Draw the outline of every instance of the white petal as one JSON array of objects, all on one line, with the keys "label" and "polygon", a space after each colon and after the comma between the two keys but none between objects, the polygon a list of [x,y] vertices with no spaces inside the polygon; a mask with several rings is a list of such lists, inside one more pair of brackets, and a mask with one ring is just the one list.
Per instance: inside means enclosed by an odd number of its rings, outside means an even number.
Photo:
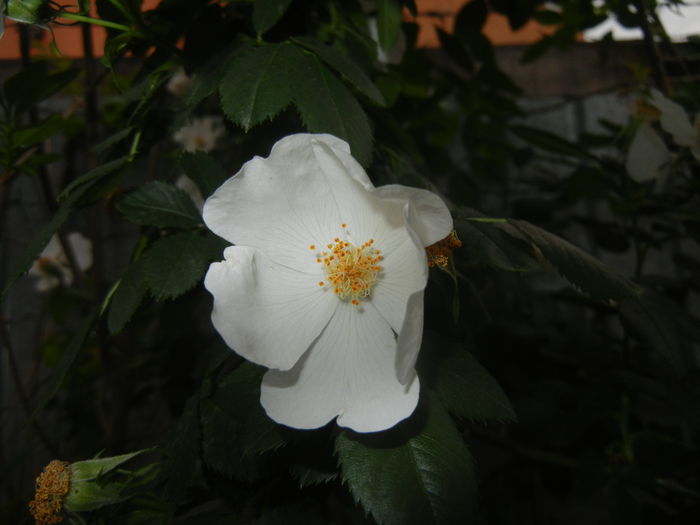
[{"label": "white petal", "polygon": [[669,161],[669,153],[664,142],[649,124],[644,123],[639,127],[631,144],[628,153],[626,161],[626,168],[632,179],[638,182],[645,182],[659,177],[662,172],[662,167]]},{"label": "white petal", "polygon": [[409,211],[407,215],[408,223],[418,236],[423,246],[429,246],[447,237],[453,228],[453,222],[450,212],[441,198],[434,193],[427,190],[399,185],[385,185],[376,189],[375,194],[384,199],[397,200],[409,203]]},{"label": "white petal", "polygon": [[46,258],[56,259],[62,257],[63,257],[63,250],[60,242],[58,236],[54,234],[49,241],[42,251],[39,257]]},{"label": "white petal", "polygon": [[[424,250],[410,230],[403,230],[401,237],[404,241],[399,245],[393,244],[388,250],[382,250],[383,255],[381,276],[372,292],[371,300],[395,332],[399,333],[403,325],[408,299],[415,293],[423,290],[427,284],[428,274],[428,267]],[[381,235],[376,246],[382,247]],[[395,239],[399,234],[394,234]]]},{"label": "white petal", "polygon": [[319,167],[311,143],[313,135],[304,134],[287,137],[276,143],[267,159],[256,157],[245,164],[239,172],[225,183],[204,203],[203,216],[206,224],[213,232],[234,244],[251,246],[262,250],[276,262],[306,272],[314,272],[317,267],[313,252],[309,250],[309,245],[323,246],[338,235],[341,223],[334,190]]},{"label": "white petal", "polygon": [[387,429],[409,416],[418,402],[419,382],[416,376],[405,386],[398,381],[395,367],[396,343],[392,330],[369,302],[358,308],[340,302],[338,308],[320,337],[291,371],[269,370],[264,377],[261,389],[261,402],[270,418],[282,424],[296,428],[308,429],[322,426],[338,415],[338,424],[360,432],[373,432]]},{"label": "white petal", "polygon": [[269,367],[285,370],[291,368],[319,335],[328,322],[338,302],[331,290],[321,288],[318,283],[323,276],[319,267],[316,276],[302,273],[274,263],[264,254],[253,248],[242,246],[234,246],[226,249],[224,253],[225,261],[211,264],[204,281],[205,287],[214,297],[212,320],[214,326],[231,348],[250,361]]},{"label": "white petal", "polygon": [[663,129],[672,135],[674,140],[678,145],[685,146],[691,146],[695,142],[698,131],[694,129],[685,111],[682,106],[666,97],[658,90],[652,88],[652,103],[658,108],[661,113],[660,118],[660,123]]},{"label": "white petal", "polygon": [[93,262],[92,245],[91,240],[87,238],[78,232],[72,232],[67,235],[67,240],[70,245],[78,267],[80,270],[84,271],[90,268]]},{"label": "white petal", "polygon": [[420,291],[413,294],[408,300],[403,325],[399,332],[397,344],[396,367],[398,379],[405,384],[412,380],[416,373],[414,368],[421,346],[423,332],[424,310],[424,292]]},{"label": "white petal", "polygon": [[35,289],[40,292],[45,292],[50,290],[58,286],[60,282],[58,278],[54,276],[46,274],[42,274],[42,276],[36,281],[35,285]]}]

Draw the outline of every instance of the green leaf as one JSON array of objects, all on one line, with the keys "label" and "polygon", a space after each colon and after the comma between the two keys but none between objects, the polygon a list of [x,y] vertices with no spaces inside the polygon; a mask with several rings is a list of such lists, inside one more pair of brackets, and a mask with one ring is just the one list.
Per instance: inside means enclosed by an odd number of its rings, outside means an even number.
[{"label": "green leaf", "polygon": [[199,395],[195,395],[188,400],[173,437],[167,446],[167,456],[164,462],[162,477],[165,481],[165,491],[168,499],[175,501],[180,501],[189,487],[193,485],[195,479],[193,474],[199,471],[199,447],[201,439],[200,420],[198,405],[199,401]]},{"label": "green leaf", "polygon": [[597,158],[588,153],[578,145],[550,132],[533,127],[516,125],[509,128],[510,131],[523,140],[535,146],[553,153],[572,156],[597,161]]},{"label": "green leaf", "polygon": [[42,27],[47,27],[45,23],[52,19],[53,13],[50,0],[9,0],[7,3],[7,17],[18,22],[38,25]]},{"label": "green leaf", "polygon": [[397,41],[401,30],[402,16],[401,6],[398,0],[377,0],[377,27],[379,39],[379,44],[384,51],[389,51]]},{"label": "green leaf", "polygon": [[128,164],[132,160],[128,154],[105,163],[92,169],[76,179],[64,189],[58,196],[58,200],[62,200],[66,198],[79,187],[87,188],[101,179],[120,170]]},{"label": "green leaf", "polygon": [[465,217],[465,220],[455,220],[455,228],[462,243],[461,252],[469,255],[467,259],[470,264],[482,264],[502,270],[520,272],[532,270],[539,267],[539,263],[535,258],[531,247],[513,227],[506,223],[495,222],[484,222],[477,217]]},{"label": "green leaf", "polygon": [[79,69],[71,69],[50,73],[46,62],[34,62],[6,80],[3,86],[3,92],[7,101],[14,110],[16,116],[27,111],[33,106],[62,89],[75,79],[79,73]]},{"label": "green leaf", "polygon": [[151,449],[142,449],[134,452],[121,455],[80,461],[71,464],[70,468],[71,472],[71,482],[76,483],[84,481],[96,480],[100,477],[115,469],[124,463],[145,452],[151,451]]},{"label": "green leaf", "polygon": [[141,186],[121,200],[117,205],[117,209],[133,222],[146,225],[161,227],[189,228],[198,226],[202,221],[201,217],[191,198],[182,190],[170,184],[160,181],[152,181]]},{"label": "green leaf", "polygon": [[[684,335],[692,341],[699,341],[697,332],[684,334],[687,330],[682,322],[688,314],[674,303],[662,296],[646,290],[637,296],[624,298],[619,303],[619,308],[621,319],[625,327],[635,339],[647,345],[659,355],[667,360],[676,372],[681,372],[685,369],[684,356]],[[697,328],[697,320],[692,318],[687,325]]]},{"label": "green leaf", "polygon": [[56,114],[52,114],[38,123],[21,129],[13,130],[12,135],[12,142],[14,146],[25,147],[36,144],[45,140],[65,129],[67,122],[61,115]]},{"label": "green leaf", "polygon": [[311,37],[299,37],[293,39],[293,41],[314,52],[323,60],[374,102],[381,106],[385,105],[384,97],[377,87],[359,66],[350,58],[337,49],[327,45],[315,38]]},{"label": "green leaf", "polygon": [[624,297],[636,296],[639,292],[640,288],[630,280],[610,269],[597,259],[564,239],[524,221],[516,220],[508,221],[524,234],[550,263],[558,269],[559,273],[571,283],[594,298],[599,300],[620,299]]},{"label": "green leaf", "polygon": [[518,419],[507,397],[497,382],[478,362],[470,351],[462,345],[445,338],[434,332],[425,332],[418,367],[422,384],[433,390],[447,410],[458,416],[476,421],[487,421],[491,420],[513,422]]},{"label": "green leaf", "polygon": [[146,293],[147,289],[141,273],[141,265],[138,261],[131,264],[119,282],[118,286],[110,302],[107,322],[110,333],[114,335],[120,332],[130,319],[142,301]]},{"label": "green leaf", "polygon": [[195,152],[191,153],[183,153],[179,159],[179,165],[186,175],[195,182],[202,194],[203,198],[207,198],[220,186],[229,178],[229,175],[214,157],[204,152]]},{"label": "green leaf", "polygon": [[53,371],[50,384],[44,393],[40,397],[33,412],[33,416],[36,416],[57,393],[66,375],[72,366],[91,332],[98,314],[95,312],[85,318],[76,330],[70,344],[66,347],[61,356],[59,363]]},{"label": "green leaf", "polygon": [[447,412],[435,398],[423,396],[415,414],[408,420],[385,432],[372,434],[359,434],[345,430],[336,439],[336,449],[343,479],[358,502],[382,525],[422,525],[456,523],[469,523],[475,507],[476,485],[473,463],[469,451]]},{"label": "green leaf", "polygon": [[363,165],[368,165],[371,158],[372,146],[372,133],[367,116],[357,101],[344,84],[313,56],[306,55],[292,77],[292,88],[295,103],[308,130],[314,133],[329,133],[347,141],[350,145],[353,156]]},{"label": "green leaf", "polygon": [[217,254],[218,242],[212,237],[206,237],[194,232],[184,232],[159,239],[144,253],[142,260],[142,274],[153,297],[159,300],[176,297],[186,292],[197,284],[202,278],[210,262],[220,255],[220,250]]},{"label": "green leaf", "polygon": [[292,0],[255,0],[253,7],[253,25],[258,35],[262,35],[277,23],[287,10]]},{"label": "green leaf", "polygon": [[268,418],[260,404],[260,383],[265,370],[246,361],[223,378],[213,396],[201,402],[200,406],[203,455],[205,461],[212,467],[230,477],[240,478],[259,469],[256,459],[260,454],[278,448],[285,443],[278,425]]},{"label": "green leaf", "polygon": [[72,206],[65,205],[59,208],[49,222],[41,228],[21,254],[13,269],[9,274],[9,277],[4,284],[1,296],[3,296],[14,282],[23,274],[28,270],[38,255],[48,243],[51,238],[67,219],[72,211]]},{"label": "green leaf", "polygon": [[103,152],[107,150],[113,146],[119,143],[125,139],[134,132],[134,128],[130,127],[127,127],[114,133],[94,146],[92,148],[92,152],[98,154]]},{"label": "green leaf", "polygon": [[292,98],[288,86],[288,71],[295,68],[301,56],[297,47],[290,44],[266,44],[241,54],[232,61],[219,86],[223,109],[227,117],[247,131],[254,126],[273,117],[290,104]]}]

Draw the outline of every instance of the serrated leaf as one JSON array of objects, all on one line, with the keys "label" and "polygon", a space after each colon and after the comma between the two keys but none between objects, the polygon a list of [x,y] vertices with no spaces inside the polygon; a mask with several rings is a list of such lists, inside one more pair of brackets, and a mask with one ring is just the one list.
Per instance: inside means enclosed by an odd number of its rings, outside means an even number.
[{"label": "serrated leaf", "polygon": [[215,258],[212,240],[195,232],[184,232],[159,239],[144,254],[142,260],[142,273],[146,283],[153,297],[159,300],[176,297],[186,292],[197,284],[202,278],[210,262]]},{"label": "serrated leaf", "polygon": [[203,458],[210,466],[228,476],[239,479],[248,475],[255,475],[259,468],[256,460],[260,454],[274,449],[284,444],[284,440],[277,425],[267,417],[260,403],[260,383],[265,369],[246,362],[231,372],[221,380],[214,395],[200,403]]},{"label": "serrated leaf", "polygon": [[194,152],[192,153],[183,153],[179,160],[180,166],[188,177],[194,181],[205,199],[209,197],[215,190],[225,182],[229,175],[214,157],[204,152]]},{"label": "serrated leaf", "polygon": [[253,7],[253,14],[252,18],[254,27],[258,35],[262,35],[277,23],[287,10],[292,0],[255,0]]},{"label": "serrated leaf", "polygon": [[618,299],[637,295],[640,288],[631,281],[608,267],[591,255],[560,237],[535,226],[525,221],[515,220],[508,221],[526,235],[542,254],[559,272],[568,281],[595,299],[601,300]]},{"label": "serrated leaf", "polygon": [[327,45],[315,38],[311,37],[296,37],[293,41],[314,52],[329,65],[342,75],[358,89],[377,104],[382,106],[385,104],[384,97],[372,81],[358,65],[350,58],[335,48]]},{"label": "serrated leaf", "polygon": [[142,301],[146,293],[147,289],[141,273],[141,266],[138,261],[131,264],[121,279],[117,288],[110,302],[107,322],[110,333],[114,335],[120,332],[130,319]]},{"label": "serrated leaf", "polygon": [[396,42],[399,36],[401,29],[402,18],[401,5],[397,0],[377,0],[377,27],[379,39],[379,44],[384,51],[389,51]]},{"label": "serrated leaf", "polygon": [[198,454],[201,437],[199,413],[198,406],[200,396],[196,395],[189,399],[179,421],[173,438],[166,446],[167,456],[164,462],[162,477],[165,481],[165,491],[168,499],[175,501],[180,501],[194,481],[193,473],[198,471],[199,454]]},{"label": "serrated leaf", "polygon": [[191,198],[182,190],[170,184],[160,181],[152,181],[141,186],[122,199],[116,208],[134,223],[160,227],[175,227],[186,228],[198,226],[202,221],[201,217]]},{"label": "serrated leaf", "polygon": [[367,116],[355,98],[342,82],[329,71],[315,56],[303,56],[301,64],[294,72],[291,85],[295,103],[308,130],[314,133],[329,133],[347,141],[350,145],[353,156],[362,164],[366,166],[370,162],[372,147],[372,133]]},{"label": "serrated leaf", "polygon": [[267,44],[240,54],[232,60],[219,86],[222,102],[222,107],[227,117],[247,131],[252,127],[274,116],[290,104],[292,98],[288,86],[288,71],[294,69],[300,58],[300,52],[297,47],[290,44]]},{"label": "serrated leaf", "polygon": [[415,414],[408,420],[385,432],[372,434],[359,434],[345,430],[336,439],[336,448],[343,479],[358,502],[382,525],[423,525],[451,523],[468,523],[475,506],[476,484],[472,459],[462,437],[455,427],[450,417],[438,400],[424,395]]},{"label": "serrated leaf", "polygon": [[476,421],[487,421],[491,420],[513,422],[518,419],[507,397],[497,382],[478,362],[470,351],[462,345],[445,338],[434,332],[425,332],[418,365],[419,375],[423,385],[427,386],[435,393],[447,410],[458,416]]}]

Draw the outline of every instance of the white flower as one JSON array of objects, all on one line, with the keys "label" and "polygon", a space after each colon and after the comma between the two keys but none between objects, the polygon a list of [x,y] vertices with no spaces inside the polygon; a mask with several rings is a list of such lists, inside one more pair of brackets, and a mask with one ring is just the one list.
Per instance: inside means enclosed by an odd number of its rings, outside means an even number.
[{"label": "white flower", "polygon": [[189,195],[197,208],[201,213],[204,203],[204,199],[200,190],[196,183],[186,175],[183,174],[178,177],[174,185],[179,188]]},{"label": "white flower", "polygon": [[429,191],[396,185],[375,188],[360,165],[351,157],[348,143],[329,135],[298,134],[276,142],[268,158],[255,157],[205,201],[203,218],[212,231],[235,245],[224,250],[224,261],[211,264],[204,283],[215,298],[211,321],[228,345],[246,359],[270,368],[261,382],[261,403],[271,419],[293,428],[319,428],[337,416],[338,424],[362,432],[384,431],[410,415],[418,402],[419,384],[414,368],[422,337],[423,294],[429,272],[424,248],[449,235],[453,219],[441,199]]},{"label": "white flower", "polygon": [[185,94],[189,89],[192,84],[193,79],[186,74],[183,68],[178,68],[169,80],[166,86],[167,90],[174,95],[179,97]]},{"label": "white flower", "polygon": [[403,59],[406,49],[406,40],[402,30],[400,32],[398,38],[392,47],[388,50],[383,49],[379,42],[379,36],[376,16],[367,18],[367,25],[370,37],[376,44],[377,61],[381,64],[399,64]]},{"label": "white flower", "polygon": [[217,140],[225,134],[225,129],[221,117],[215,116],[208,116],[193,119],[190,124],[181,128],[173,135],[173,139],[181,145],[185,151],[190,152],[200,151],[207,152],[212,151],[216,146]]},{"label": "white flower", "polygon": [[688,116],[682,106],[666,97],[659,90],[654,89],[650,90],[652,95],[651,102],[660,112],[660,124],[663,129],[672,136],[675,143],[680,146],[688,147],[695,158],[700,161],[700,117],[696,117],[694,125],[692,124]]},{"label": "white flower", "polygon": [[[37,260],[33,264],[28,273],[39,278],[36,282],[35,287],[38,291],[47,291],[61,284],[68,286],[72,284],[74,276],[71,268],[58,237],[54,235],[44,249]],[[76,265],[82,271],[89,269],[92,264],[92,242],[77,231],[67,235],[66,239],[75,258]]]}]

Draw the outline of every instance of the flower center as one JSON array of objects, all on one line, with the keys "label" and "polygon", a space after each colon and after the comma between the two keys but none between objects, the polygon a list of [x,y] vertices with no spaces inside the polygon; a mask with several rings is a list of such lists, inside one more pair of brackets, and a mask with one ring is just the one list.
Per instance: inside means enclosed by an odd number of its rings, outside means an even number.
[{"label": "flower center", "polygon": [[[316,262],[322,264],[327,277],[327,282],[319,281],[319,286],[332,288],[335,294],[342,300],[349,300],[353,305],[358,306],[361,300],[369,297],[382,269],[379,263],[383,258],[379,249],[374,248],[375,239],[370,239],[358,247],[350,242],[336,237],[332,243],[327,244],[326,250],[316,253]],[[316,250],[315,245],[310,245],[309,249]],[[344,223],[342,228],[347,228]]]}]

